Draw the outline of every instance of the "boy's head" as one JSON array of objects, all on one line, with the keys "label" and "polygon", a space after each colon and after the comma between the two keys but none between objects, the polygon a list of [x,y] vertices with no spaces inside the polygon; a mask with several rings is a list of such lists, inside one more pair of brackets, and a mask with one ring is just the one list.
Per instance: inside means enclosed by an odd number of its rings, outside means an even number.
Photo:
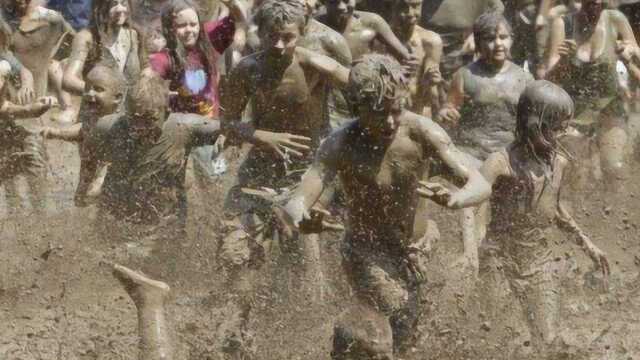
[{"label": "boy's head", "polygon": [[87,78],[85,82],[85,91],[83,99],[98,116],[103,116],[111,114],[117,111],[123,100],[127,84],[123,74],[111,66],[103,64],[98,64],[87,74]]},{"label": "boy's head", "polygon": [[169,91],[163,79],[155,75],[144,75],[138,81],[130,90],[127,94],[127,101],[126,105],[129,123],[130,135],[134,138],[142,140],[155,140],[155,135],[159,134],[163,124],[167,116],[167,106],[169,95]]},{"label": "boy's head", "polygon": [[298,40],[304,32],[307,18],[307,8],[305,3],[299,0],[265,0],[258,9],[254,17],[254,21],[258,27],[258,33],[263,48],[269,55],[277,58],[282,57],[292,56]]},{"label": "boy's head", "polygon": [[387,55],[369,54],[364,56],[355,63],[350,73],[348,88],[350,101],[355,107],[361,124],[376,134],[387,136],[392,136],[397,127],[397,117],[404,109],[406,100],[409,95],[408,81],[403,67],[398,61]]}]

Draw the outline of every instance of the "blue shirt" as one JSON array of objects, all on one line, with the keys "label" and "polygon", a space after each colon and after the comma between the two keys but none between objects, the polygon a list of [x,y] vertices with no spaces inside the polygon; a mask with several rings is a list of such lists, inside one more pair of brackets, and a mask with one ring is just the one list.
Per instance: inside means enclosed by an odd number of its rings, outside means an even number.
[{"label": "blue shirt", "polygon": [[92,0],[48,0],[48,7],[61,13],[74,29],[79,30],[87,27],[90,24]]}]

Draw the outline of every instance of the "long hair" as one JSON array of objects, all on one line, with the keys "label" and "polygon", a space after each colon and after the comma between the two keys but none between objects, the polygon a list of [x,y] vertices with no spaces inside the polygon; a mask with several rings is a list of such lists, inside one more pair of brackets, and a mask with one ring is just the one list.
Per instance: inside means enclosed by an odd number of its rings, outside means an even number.
[{"label": "long hair", "polygon": [[[517,108],[517,120],[515,134],[515,140],[511,147],[519,150],[528,158],[539,164],[544,171],[545,178],[550,180],[554,171],[554,160],[558,155],[572,161],[573,156],[563,147],[555,133],[563,127],[562,123],[567,122],[574,116],[574,102],[564,89],[546,80],[537,80],[528,85],[520,98]],[[526,166],[526,161],[512,159],[511,164],[513,169],[527,180],[525,185],[527,189],[525,196],[533,196],[533,190],[534,186],[532,177]],[[546,155],[539,153],[540,145],[545,148]]]},{"label": "long hair", "polygon": [[[112,7],[112,4],[110,0],[93,0],[91,11],[91,20],[89,30],[93,39],[93,45],[89,52],[90,63],[96,63],[101,61],[102,53],[103,40],[107,35],[110,25],[109,16],[109,12]],[[123,27],[134,30],[138,38],[138,54],[140,64],[145,64],[146,55],[143,51],[144,45],[143,33],[137,29],[133,24],[131,20],[131,12],[133,11],[132,0],[127,0],[128,15]]]},{"label": "long hair", "polygon": [[197,14],[200,25],[200,29],[196,44],[196,48],[205,59],[205,67],[210,77],[216,63],[215,55],[217,52],[211,43],[209,38],[206,33],[204,23],[200,22],[201,17],[197,5],[190,0],[172,0],[163,10],[161,15],[162,33],[166,40],[166,46],[168,50],[171,63],[172,78],[172,82],[179,81],[179,77],[184,73],[186,54],[184,47],[177,38],[174,28],[174,21],[177,14],[182,11],[188,9],[193,9]]}]

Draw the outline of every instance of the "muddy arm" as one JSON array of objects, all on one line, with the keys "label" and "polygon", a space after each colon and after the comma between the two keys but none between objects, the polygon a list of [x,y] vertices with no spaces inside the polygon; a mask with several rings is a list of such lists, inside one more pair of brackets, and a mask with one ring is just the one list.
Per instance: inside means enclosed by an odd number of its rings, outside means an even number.
[{"label": "muddy arm", "polygon": [[401,61],[406,61],[411,60],[412,57],[408,50],[403,46],[401,42],[396,36],[387,22],[380,16],[376,14],[371,14],[368,22],[371,27],[376,31],[378,40],[385,45],[396,58]]},{"label": "muddy arm", "polygon": [[83,30],[76,35],[73,41],[71,53],[68,65],[64,72],[63,79],[63,89],[75,95],[80,95],[84,92],[85,84],[84,80],[82,78],[82,72],[89,53],[90,49],[93,44],[93,40],[91,35],[88,30]]},{"label": "muddy arm", "polygon": [[77,123],[69,127],[60,129],[51,127],[47,127],[43,129],[42,133],[45,139],[53,139],[71,142],[81,142],[82,138],[81,131],[82,125],[81,123]]},{"label": "muddy arm", "polygon": [[460,179],[465,181],[464,186],[453,194],[448,200],[446,205],[451,208],[460,208],[478,205],[486,200],[490,197],[493,182],[497,176],[493,173],[501,174],[501,167],[491,168],[491,172],[487,178],[481,174],[480,170],[476,168],[466,160],[466,155],[456,147],[444,129],[430,119],[422,118],[421,127],[426,149],[434,149],[446,166],[450,168],[453,174]]},{"label": "muddy arm", "polygon": [[8,101],[5,101],[0,108],[0,116],[5,116],[9,118],[24,118],[39,117],[51,108],[53,104],[40,102],[38,101],[30,104],[22,105],[15,104]]},{"label": "muddy arm", "polygon": [[328,77],[334,85],[340,88],[346,87],[348,83],[350,70],[346,67],[342,65],[337,61],[333,59],[306,49],[301,47],[296,47],[296,54],[303,64],[307,64],[317,70],[321,74]]},{"label": "muddy arm", "polygon": [[341,146],[343,131],[338,131],[325,140],[318,150],[313,164],[303,176],[300,183],[291,196],[289,201],[282,208],[286,213],[292,225],[296,226],[307,216],[308,212],[320,197],[326,186],[332,182],[336,175],[337,169],[337,160],[338,154],[342,151]]}]

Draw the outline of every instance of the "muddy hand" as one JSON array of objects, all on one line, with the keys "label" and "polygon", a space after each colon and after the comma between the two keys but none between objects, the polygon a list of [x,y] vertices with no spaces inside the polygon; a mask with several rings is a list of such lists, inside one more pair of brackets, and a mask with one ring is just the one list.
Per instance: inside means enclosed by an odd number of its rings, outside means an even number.
[{"label": "muddy hand", "polygon": [[449,202],[451,198],[451,193],[448,188],[443,185],[439,183],[430,182],[424,181],[419,181],[419,185],[417,189],[417,193],[421,196],[431,200],[442,206],[448,206]]},{"label": "muddy hand", "polygon": [[426,268],[422,263],[420,254],[416,252],[412,252],[407,255],[406,259],[408,270],[413,274],[415,278],[418,283],[422,283],[426,281]]},{"label": "muddy hand", "polygon": [[300,157],[310,150],[309,144],[312,140],[310,138],[303,136],[286,133],[265,132],[259,135],[256,135],[261,143],[270,148],[280,155],[283,159],[288,160],[289,158],[289,154]]},{"label": "muddy hand", "polygon": [[18,96],[18,101],[20,105],[24,105],[33,102],[33,101],[35,97],[35,93],[33,87],[29,86],[24,86],[18,91],[17,98]]},{"label": "muddy hand", "polygon": [[451,106],[445,106],[445,107],[441,109],[438,115],[439,121],[444,122],[452,124],[457,124],[461,117],[460,113],[454,108]]},{"label": "muddy hand", "polygon": [[424,76],[424,80],[427,84],[432,85],[439,84],[443,81],[442,76],[438,64],[433,64],[429,66],[426,69]]},{"label": "muddy hand", "polygon": [[576,42],[573,40],[567,39],[559,46],[558,51],[561,57],[567,58],[571,58],[575,56],[576,52],[577,46]]},{"label": "muddy hand", "polygon": [[604,290],[608,292],[609,286],[608,287],[610,272],[610,266],[607,258],[605,253],[597,247],[593,246],[593,247],[589,249],[589,255],[596,266],[598,268],[602,271],[603,279]]}]

